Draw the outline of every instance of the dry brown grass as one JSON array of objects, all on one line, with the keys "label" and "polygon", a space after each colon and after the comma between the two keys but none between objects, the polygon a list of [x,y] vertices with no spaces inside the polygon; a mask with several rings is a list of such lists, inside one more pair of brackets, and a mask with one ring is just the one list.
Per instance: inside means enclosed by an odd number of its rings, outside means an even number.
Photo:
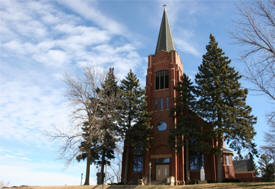
[{"label": "dry brown grass", "polygon": [[199,188],[214,189],[241,189],[245,188],[246,189],[252,188],[253,189],[269,189],[273,188],[275,189],[275,182],[269,182],[271,183],[264,182],[260,182],[262,183],[223,183],[199,184],[193,185],[175,186],[155,185],[147,186],[125,185],[105,185],[103,188],[100,184],[100,186],[93,185],[87,186],[27,186],[13,187],[9,187],[9,189],[15,188],[22,189],[104,189],[155,189],[201,189]]}]

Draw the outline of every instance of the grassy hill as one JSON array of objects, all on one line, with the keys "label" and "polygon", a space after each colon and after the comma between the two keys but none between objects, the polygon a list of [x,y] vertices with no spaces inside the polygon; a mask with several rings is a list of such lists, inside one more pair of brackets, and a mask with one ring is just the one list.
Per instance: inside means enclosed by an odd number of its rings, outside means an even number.
[{"label": "grassy hill", "polygon": [[221,183],[201,184],[192,185],[176,186],[155,185],[147,186],[125,185],[105,185],[104,187],[100,185],[80,186],[29,186],[5,187],[2,189],[7,188],[5,189],[10,188],[9,189],[13,188],[26,189],[198,189],[202,188],[211,189],[240,189],[244,188],[247,189],[251,188],[256,189],[269,189],[273,188],[275,189],[275,182],[269,182],[271,183],[264,182],[260,182],[262,183]]}]

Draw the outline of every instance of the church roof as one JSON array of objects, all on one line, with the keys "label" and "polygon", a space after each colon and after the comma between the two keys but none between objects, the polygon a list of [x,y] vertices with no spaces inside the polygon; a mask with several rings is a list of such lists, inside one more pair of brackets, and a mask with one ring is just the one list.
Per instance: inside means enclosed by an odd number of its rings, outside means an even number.
[{"label": "church roof", "polygon": [[234,160],[233,162],[234,168],[236,173],[240,172],[253,171],[253,163],[252,161],[248,159],[249,160]]},{"label": "church roof", "polygon": [[233,154],[234,153],[230,150],[226,148],[223,148],[223,153],[229,153]]},{"label": "church roof", "polygon": [[170,28],[166,11],[166,9],[164,8],[162,20],[159,33],[158,40],[156,48],[155,54],[160,51],[163,50],[169,52],[172,50],[175,50],[174,44],[171,31]]}]

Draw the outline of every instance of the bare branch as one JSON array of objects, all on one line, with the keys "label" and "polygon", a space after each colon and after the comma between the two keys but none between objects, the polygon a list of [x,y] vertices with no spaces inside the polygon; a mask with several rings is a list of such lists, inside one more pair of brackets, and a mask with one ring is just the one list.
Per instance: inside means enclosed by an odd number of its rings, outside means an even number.
[{"label": "bare branch", "polygon": [[246,51],[244,51],[242,57],[247,69],[247,73],[246,78],[250,81],[256,86],[256,90],[262,92],[275,101],[275,34],[275,1],[262,1],[258,1],[253,3],[247,4],[242,7],[238,7],[240,15],[240,20],[236,21],[236,30],[233,32],[231,32],[232,37],[240,44],[246,47]]},{"label": "bare branch", "polygon": [[59,149],[60,158],[65,159],[68,166],[80,153],[80,148],[79,150],[80,143],[84,140],[82,134],[82,127],[85,122],[87,122],[89,126],[89,136],[90,140],[97,136],[101,135],[101,132],[97,125],[98,121],[97,112],[100,104],[96,100],[91,99],[98,99],[97,87],[99,89],[100,83],[104,80],[102,76],[97,74],[92,68],[86,67],[83,71],[82,77],[73,77],[67,74],[65,75],[65,79],[64,81],[67,87],[67,91],[66,96],[69,100],[70,104],[73,108],[71,115],[72,120],[72,124],[70,129],[65,131],[55,127],[55,132],[47,134],[52,140],[56,140],[61,141],[61,145]]},{"label": "bare branch", "polygon": [[[242,45],[246,47],[246,50],[243,54],[243,60],[247,69],[247,73],[246,78],[256,86],[255,90],[259,91],[264,94],[268,97],[275,103],[275,0],[263,1],[259,0],[248,4],[239,9],[240,17],[241,21],[237,21],[236,24],[237,26],[235,32],[231,33],[233,38]],[[265,145],[261,147],[265,154],[269,155],[273,158],[273,162],[275,162],[275,111],[270,113],[268,121],[270,126],[270,131],[265,133]]]}]

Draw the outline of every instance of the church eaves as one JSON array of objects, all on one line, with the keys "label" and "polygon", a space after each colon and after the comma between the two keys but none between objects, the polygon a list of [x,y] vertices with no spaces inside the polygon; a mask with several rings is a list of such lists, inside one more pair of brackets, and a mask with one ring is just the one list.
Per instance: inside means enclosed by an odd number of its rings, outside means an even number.
[{"label": "church eaves", "polygon": [[171,31],[170,28],[167,15],[165,8],[164,9],[163,15],[162,19],[159,33],[158,40],[156,48],[155,54],[160,51],[162,50],[165,51],[170,52],[171,50],[175,50],[174,44]]}]

